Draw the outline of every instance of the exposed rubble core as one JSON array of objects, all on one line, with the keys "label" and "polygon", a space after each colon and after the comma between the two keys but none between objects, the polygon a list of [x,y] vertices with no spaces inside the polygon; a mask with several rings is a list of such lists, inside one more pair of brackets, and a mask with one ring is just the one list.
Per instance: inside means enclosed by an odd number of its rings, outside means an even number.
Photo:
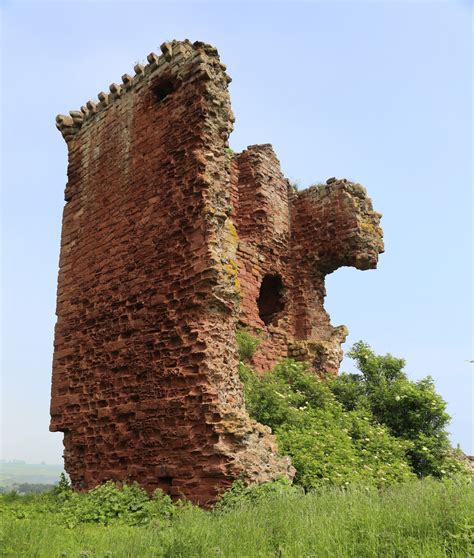
[{"label": "exposed rubble core", "polygon": [[230,81],[215,49],[207,44],[174,41],[161,45],[162,55],[149,54],[147,66],[135,65],[135,76],[123,75],[121,85],[115,84],[69,116],[57,116],[57,126],[68,144],[69,160],[61,245],[51,403],[51,430],[64,432],[65,466],[76,489],[89,489],[106,480],[137,481],[150,491],[158,487],[175,497],[182,496],[202,505],[210,505],[237,477],[253,483],[295,474],[289,460],[277,455],[275,440],[269,429],[248,418],[238,374],[235,332],[239,322],[264,338],[253,360],[261,372],[283,356],[310,360],[316,372],[337,371],[342,355],[341,344],[347,333],[344,326],[333,328],[324,307],[324,276],[341,266],[375,267],[383,247],[378,215],[361,185],[334,179],[299,193],[285,179],[270,145],[252,146],[238,155],[227,149],[233,119],[227,87]]}]

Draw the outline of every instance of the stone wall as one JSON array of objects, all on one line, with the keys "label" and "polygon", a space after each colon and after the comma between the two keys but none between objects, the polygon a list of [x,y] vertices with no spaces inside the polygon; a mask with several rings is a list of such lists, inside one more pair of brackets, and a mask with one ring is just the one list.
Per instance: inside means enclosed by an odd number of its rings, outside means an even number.
[{"label": "stone wall", "polygon": [[374,267],[382,247],[379,219],[361,186],[342,180],[297,193],[283,176],[271,145],[253,146],[234,156],[227,147],[233,121],[227,86],[230,80],[214,48],[203,43],[173,42],[162,45],[162,55],[149,54],[147,66],[135,65],[135,76],[123,75],[121,85],[115,84],[79,110],[57,118],[57,125],[68,145],[69,161],[62,232],[51,402],[51,430],[64,432],[65,466],[76,489],[89,489],[106,480],[139,481],[148,491],[160,487],[174,497],[183,496],[206,506],[237,477],[253,483],[295,474],[287,458],[277,457],[275,440],[268,428],[251,421],[246,412],[238,373],[235,331],[239,322],[263,338],[253,363],[262,372],[283,356],[310,359],[316,372],[338,369],[345,328],[333,328],[324,309],[324,276],[344,264],[364,269]]},{"label": "stone wall", "polygon": [[[341,345],[348,334],[345,326],[333,327],[324,308],[325,288],[325,276],[343,266],[353,266],[363,270],[376,267],[379,253],[383,251],[382,232],[379,226],[380,215],[373,211],[371,202],[362,186],[343,180],[329,179],[326,184],[312,187],[298,193],[282,175],[279,162],[270,145],[252,146],[234,157],[232,168],[232,217],[236,225],[239,237],[237,256],[242,299],[239,317],[240,323],[263,339],[253,359],[253,365],[260,371],[268,370],[279,359],[289,357],[310,362],[315,371],[337,373],[342,357]],[[264,305],[270,300],[269,309]]]}]

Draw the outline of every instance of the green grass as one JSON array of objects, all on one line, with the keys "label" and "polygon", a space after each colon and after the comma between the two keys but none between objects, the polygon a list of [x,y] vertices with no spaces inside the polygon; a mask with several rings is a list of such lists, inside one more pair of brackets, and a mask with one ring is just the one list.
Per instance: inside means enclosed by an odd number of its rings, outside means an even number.
[{"label": "green grass", "polygon": [[45,512],[38,507],[39,497],[2,498],[2,556],[50,558],[59,557],[177,557],[190,558],[197,557],[262,558],[266,557],[369,558],[410,558],[465,557],[474,556],[474,492],[471,485],[448,481],[423,480],[397,485],[380,492],[373,488],[327,489],[305,495],[292,493],[271,494],[259,501],[242,505],[229,511],[207,512],[191,506],[182,508],[170,520],[141,527],[131,527],[117,523],[105,526],[84,523],[72,529],[63,526],[61,513]]}]

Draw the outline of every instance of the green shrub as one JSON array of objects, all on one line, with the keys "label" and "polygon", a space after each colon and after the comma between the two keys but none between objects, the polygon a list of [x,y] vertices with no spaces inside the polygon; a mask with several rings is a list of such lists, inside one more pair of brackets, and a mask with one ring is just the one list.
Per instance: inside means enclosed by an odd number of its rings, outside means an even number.
[{"label": "green shrub", "polygon": [[261,377],[254,374],[248,366],[241,366],[241,376],[244,382],[246,405],[250,415],[258,421],[271,427],[278,439],[280,453],[290,456],[297,471],[295,482],[306,489],[315,488],[324,484],[344,486],[359,483],[370,485],[382,486],[414,478],[406,458],[409,444],[392,436],[386,427],[377,423],[369,410],[356,409],[347,412],[331,390],[329,382],[320,378],[308,370],[306,364],[287,360],[275,366],[272,370]]},{"label": "green shrub", "polygon": [[255,353],[258,347],[261,343],[262,339],[253,335],[244,328],[239,327],[236,332],[236,336],[239,358],[240,362],[248,362],[252,357]]},{"label": "green shrub", "polygon": [[73,492],[70,482],[67,476],[62,472],[59,480],[56,486],[52,489],[51,493],[60,500],[66,500],[70,498]]},{"label": "green shrub", "polygon": [[108,524],[115,521],[119,521],[131,525],[139,525],[148,523],[153,520],[168,519],[173,512],[172,500],[160,490],[156,490],[152,498],[137,484],[118,486],[109,481],[86,493],[71,492],[65,500],[64,493],[58,495],[64,500],[61,513],[66,524],[71,527],[81,523],[95,523]]},{"label": "green shrub", "polygon": [[342,374],[331,382],[331,390],[347,411],[362,410],[371,413],[378,423],[385,425],[393,436],[406,442],[408,449],[407,453],[411,466],[418,476],[431,475],[437,477],[459,473],[467,474],[466,468],[450,445],[446,428],[450,418],[446,411],[446,403],[435,390],[432,378],[428,377],[415,382],[409,380],[403,369],[405,364],[404,360],[390,355],[376,355],[368,345],[358,341],[347,355],[356,361],[360,374]]},{"label": "green shrub", "polygon": [[451,447],[446,430],[450,418],[446,411],[446,403],[436,392],[431,377],[411,382],[403,370],[404,360],[389,355],[377,356],[367,344],[359,342],[348,353],[356,362],[361,374],[342,374],[335,378],[320,378],[308,369],[306,364],[289,360],[283,361],[263,376],[256,375],[248,364],[240,363],[240,375],[243,382],[246,405],[250,415],[258,421],[271,427],[278,439],[280,452],[290,456],[297,471],[295,481],[306,488],[312,488],[323,483],[342,485],[353,483],[374,484],[380,486],[410,479],[413,475],[441,477],[457,475],[469,480],[470,476],[465,464],[460,458],[460,451]]}]

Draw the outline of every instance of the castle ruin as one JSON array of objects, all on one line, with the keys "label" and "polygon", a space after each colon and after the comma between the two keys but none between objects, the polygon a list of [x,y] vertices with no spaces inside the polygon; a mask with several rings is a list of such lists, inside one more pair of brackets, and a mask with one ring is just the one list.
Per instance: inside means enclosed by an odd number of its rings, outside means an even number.
[{"label": "castle ruin", "polygon": [[251,420],[246,412],[239,374],[235,330],[240,324],[264,339],[252,361],[260,373],[285,356],[309,361],[316,372],[337,372],[342,356],[341,345],[347,334],[345,326],[333,327],[324,308],[325,276],[342,266],[373,269],[383,248],[379,219],[363,187],[345,180],[333,179],[298,193],[283,175],[271,145],[253,145],[236,155],[227,147],[234,120],[228,93],[229,78],[215,48],[206,44],[174,41],[161,45],[162,55],[149,54],[147,66],[135,65],[135,76],[123,75],[122,80],[70,115],[57,117],[57,125],[68,145],[69,160],[62,233],[53,366],[50,430],[64,432],[65,467],[75,488],[87,490],[106,480],[137,481],[149,491],[160,488],[174,497],[185,497],[198,504],[208,505],[237,478],[260,483],[280,475],[293,476],[294,470],[287,458],[279,456],[270,429]]}]

